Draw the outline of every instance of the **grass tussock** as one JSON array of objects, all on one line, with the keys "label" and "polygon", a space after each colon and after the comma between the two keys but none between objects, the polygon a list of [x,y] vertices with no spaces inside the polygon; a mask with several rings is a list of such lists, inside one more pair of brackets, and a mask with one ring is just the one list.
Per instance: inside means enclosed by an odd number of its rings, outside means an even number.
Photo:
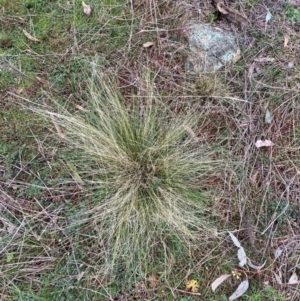
[{"label": "grass tussock", "polygon": [[[100,261],[105,273],[120,271],[131,272],[136,275],[149,269],[152,263],[167,259],[176,248],[186,252],[205,238],[212,234],[212,227],[207,221],[205,207],[208,197],[201,190],[202,180],[215,169],[209,147],[201,143],[201,138],[196,136],[193,130],[199,120],[201,112],[190,112],[181,116],[174,116],[155,93],[149,78],[145,80],[147,95],[134,99],[126,105],[115,84],[104,75],[94,72],[90,84],[90,93],[88,110],[80,113],[71,113],[61,107],[57,110],[44,110],[39,112],[51,118],[55,125],[57,136],[64,140],[72,152],[80,155],[69,157],[67,165],[72,167],[70,171],[74,180],[86,190],[86,197],[74,206],[79,206],[82,213],[71,222],[71,227],[80,225],[80,229],[87,229],[97,234],[101,247],[100,253],[105,254]],[[169,269],[170,264],[166,263]]]}]

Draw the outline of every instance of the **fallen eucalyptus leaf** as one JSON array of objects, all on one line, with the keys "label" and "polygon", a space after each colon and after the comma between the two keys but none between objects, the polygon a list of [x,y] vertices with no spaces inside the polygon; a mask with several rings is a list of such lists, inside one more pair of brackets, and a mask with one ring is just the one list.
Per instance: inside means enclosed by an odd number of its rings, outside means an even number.
[{"label": "fallen eucalyptus leaf", "polygon": [[237,236],[235,236],[230,232],[228,232],[232,240],[236,247],[241,248],[241,245],[239,241],[236,237]]},{"label": "fallen eucalyptus leaf", "polygon": [[240,260],[239,266],[242,267],[247,263],[247,256],[243,247],[241,247],[240,249],[239,247],[238,253],[237,255],[239,260]]},{"label": "fallen eucalyptus leaf", "polygon": [[88,5],[83,1],[82,0],[82,5],[84,14],[88,16],[92,15],[91,14],[91,9],[90,5]]},{"label": "fallen eucalyptus leaf", "polygon": [[39,42],[41,41],[31,35],[26,31],[23,29],[23,32],[26,37],[30,40],[34,42]]},{"label": "fallen eucalyptus leaf", "polygon": [[232,275],[230,274],[226,274],[222,275],[215,280],[211,285],[211,288],[213,292],[217,289],[217,287],[221,284]]},{"label": "fallen eucalyptus leaf", "polygon": [[264,264],[260,265],[260,266],[253,264],[249,258],[247,260],[247,265],[252,268],[258,270],[260,270],[265,266],[266,262],[265,260]]},{"label": "fallen eucalyptus leaf", "polygon": [[272,141],[268,140],[258,140],[255,142],[255,146],[258,148],[265,147],[271,147],[275,145]]},{"label": "fallen eucalyptus leaf", "polygon": [[282,285],[282,281],[280,276],[274,272],[272,273],[274,274],[277,284]]},{"label": "fallen eucalyptus leaf", "polygon": [[220,13],[221,12],[223,14],[228,14],[228,11],[226,10],[226,6],[220,2],[219,1],[216,5],[216,6]]},{"label": "fallen eucalyptus leaf", "polygon": [[290,278],[288,282],[288,284],[298,284],[299,280],[298,282],[298,277],[296,273],[294,272]]},{"label": "fallen eucalyptus leaf", "polygon": [[238,299],[240,297],[248,290],[249,286],[249,282],[246,278],[246,280],[242,281],[235,292],[230,296],[228,300],[231,301]]},{"label": "fallen eucalyptus leaf", "polygon": [[154,45],[156,43],[152,42],[147,42],[143,44],[144,49],[145,48],[148,48]]},{"label": "fallen eucalyptus leaf", "polygon": [[269,110],[267,108],[265,115],[265,121],[266,123],[271,124],[271,114]]},{"label": "fallen eucalyptus leaf", "polygon": [[289,35],[285,34],[284,37],[284,48],[286,48],[288,44],[289,40]]}]

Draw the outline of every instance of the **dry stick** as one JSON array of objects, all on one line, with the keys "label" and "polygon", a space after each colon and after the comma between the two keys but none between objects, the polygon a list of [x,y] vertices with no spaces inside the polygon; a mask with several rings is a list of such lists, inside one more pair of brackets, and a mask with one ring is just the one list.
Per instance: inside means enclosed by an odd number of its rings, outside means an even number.
[{"label": "dry stick", "polygon": [[191,292],[179,289],[177,289],[175,288],[176,291],[182,292],[187,294],[201,296],[201,293],[199,293]]},{"label": "dry stick", "polygon": [[131,21],[131,28],[129,37],[128,42],[129,40],[128,45],[128,50],[129,52],[131,48],[131,44],[133,33],[133,25],[134,15],[133,2],[134,1],[130,0],[130,5]]}]

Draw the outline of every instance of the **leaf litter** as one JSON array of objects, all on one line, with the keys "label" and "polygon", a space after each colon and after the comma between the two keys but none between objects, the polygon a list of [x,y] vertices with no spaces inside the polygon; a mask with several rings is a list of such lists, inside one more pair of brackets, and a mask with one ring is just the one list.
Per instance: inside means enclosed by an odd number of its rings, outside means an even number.
[{"label": "leaf litter", "polygon": [[91,6],[87,4],[83,1],[82,0],[82,5],[84,14],[88,16],[92,15],[91,14]]}]

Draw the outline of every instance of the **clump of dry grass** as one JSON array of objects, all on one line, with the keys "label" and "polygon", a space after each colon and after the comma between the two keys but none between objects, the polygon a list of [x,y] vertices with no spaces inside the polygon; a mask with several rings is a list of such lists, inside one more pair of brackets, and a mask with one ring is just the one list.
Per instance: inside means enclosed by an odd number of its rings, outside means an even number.
[{"label": "clump of dry grass", "polygon": [[166,259],[174,247],[185,252],[192,247],[197,245],[203,238],[211,235],[212,227],[207,221],[205,207],[208,196],[201,191],[201,180],[206,178],[214,169],[216,164],[212,159],[209,146],[201,143],[201,139],[195,135],[194,130],[201,113],[190,112],[182,116],[176,116],[170,112],[152,88],[152,83],[148,77],[145,81],[147,95],[141,98],[133,99],[129,105],[124,103],[116,84],[103,74],[95,71],[90,84],[89,108],[85,113],[72,114],[61,107],[57,110],[38,110],[42,115],[50,117],[55,124],[59,137],[65,141],[74,154],[79,152],[79,160],[70,155],[67,166],[72,166],[71,174],[87,191],[87,196],[78,206],[79,213],[78,219],[71,221],[71,226],[80,225],[80,231],[96,231],[102,250],[98,252],[105,255],[98,261],[103,269],[104,274],[115,275],[121,271],[127,273],[131,272],[135,275],[146,272],[150,265]]}]

